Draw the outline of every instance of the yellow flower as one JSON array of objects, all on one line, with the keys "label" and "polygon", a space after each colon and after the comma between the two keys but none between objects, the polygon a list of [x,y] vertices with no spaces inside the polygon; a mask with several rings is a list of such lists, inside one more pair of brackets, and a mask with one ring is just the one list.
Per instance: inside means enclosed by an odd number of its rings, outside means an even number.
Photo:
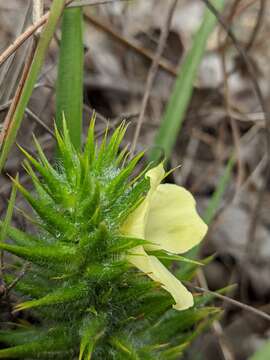
[{"label": "yellow flower", "polygon": [[121,230],[125,235],[147,240],[150,244],[147,243],[143,246],[138,246],[130,251],[128,257],[128,261],[155,281],[161,284],[162,287],[171,294],[175,301],[174,309],[183,310],[193,306],[193,296],[182,284],[155,256],[148,255],[146,251],[163,250],[175,254],[180,254],[186,252],[199,243],[207,232],[207,226],[198,215],[194,198],[188,191],[181,187],[173,184],[160,184],[165,175],[163,164],[161,164],[146,173],[146,177],[150,177],[150,189],[145,199],[128,218],[123,225]]}]

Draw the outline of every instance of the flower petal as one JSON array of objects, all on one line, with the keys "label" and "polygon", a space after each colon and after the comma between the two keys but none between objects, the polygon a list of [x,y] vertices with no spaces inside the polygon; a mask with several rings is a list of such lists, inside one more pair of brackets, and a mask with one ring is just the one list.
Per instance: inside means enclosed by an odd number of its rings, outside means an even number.
[{"label": "flower petal", "polygon": [[145,176],[150,178],[150,193],[154,192],[158,186],[161,182],[165,175],[165,171],[163,165],[163,163],[160,163],[159,165],[151,169],[147,172]]},{"label": "flower petal", "polygon": [[124,223],[121,227],[121,233],[125,235],[142,239],[145,239],[145,233],[147,218],[148,211],[150,203],[149,202],[149,198],[146,197],[144,201],[130,214]]},{"label": "flower petal", "polygon": [[128,256],[128,261],[138,268],[140,270],[146,274],[152,279],[157,282],[161,284],[162,288],[169,292],[174,299],[176,303],[173,307],[177,310],[184,310],[189,308],[193,306],[193,296],[182,284],[156,257],[147,255],[142,246],[138,246],[132,250],[132,254]]},{"label": "flower petal", "polygon": [[201,219],[196,210],[196,204],[192,195],[186,190],[179,186],[171,184],[160,184],[151,197],[149,210],[147,216],[147,222],[146,224],[145,239],[157,245],[147,245],[146,248],[150,250],[156,250],[161,249],[178,254],[186,252],[199,243],[207,232],[207,226]]},{"label": "flower petal", "polygon": [[150,178],[150,189],[146,197],[142,203],[129,215],[127,219],[124,223],[121,228],[121,232],[126,235],[139,238],[145,239],[145,231],[149,209],[151,198],[157,187],[162,180],[165,174],[164,168],[162,163],[155,167],[151,169],[147,172],[145,176]]}]

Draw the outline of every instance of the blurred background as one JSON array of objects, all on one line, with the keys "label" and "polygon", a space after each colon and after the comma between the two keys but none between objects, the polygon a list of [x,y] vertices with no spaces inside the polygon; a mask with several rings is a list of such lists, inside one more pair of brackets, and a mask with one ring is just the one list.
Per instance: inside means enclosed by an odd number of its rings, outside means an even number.
[{"label": "blurred background", "polygon": [[[267,178],[268,156],[266,142],[268,114],[262,107],[252,84],[250,75],[243,59],[222,27],[218,25],[211,35],[194,84],[193,94],[169,162],[171,168],[179,166],[168,179],[189,189],[196,198],[200,214],[204,213],[214,195],[216,199],[215,213],[211,214],[211,223],[207,237],[202,245],[201,254],[203,258],[214,254],[214,260],[204,268],[200,285],[211,290],[218,290],[230,285],[226,295],[270,314],[270,184],[264,185]],[[112,129],[124,119],[130,123],[125,143],[132,143],[146,89],[146,82],[151,64],[151,54],[155,54],[170,5],[170,1],[158,0],[138,0],[128,1],[118,0],[105,4],[85,7],[84,50],[85,54],[84,79],[84,126],[86,130],[93,110],[97,110],[97,133],[101,135],[108,122]],[[205,7],[202,0],[179,0],[174,10],[166,43],[147,105],[135,151],[145,150],[150,151],[179,69],[192,44],[193,38],[201,23]],[[185,359],[241,360],[248,359],[270,336],[269,321],[228,303],[217,300],[216,304],[224,309],[220,322],[194,343]],[[261,88],[266,108],[270,99],[270,1],[256,0],[227,0],[222,15],[227,25],[234,33],[241,47],[252,63],[253,76]],[[36,134],[46,154],[52,154],[54,143],[52,135],[54,120],[55,98],[55,84],[60,36],[60,31],[55,34],[44,66],[28,107],[17,141],[32,153],[32,133]],[[0,52],[7,48],[32,22],[32,0],[0,0]],[[4,118],[17,85],[30,43],[26,43],[0,67],[0,123]],[[27,179],[21,166],[22,156],[14,145],[4,171],[14,176],[19,171],[21,181],[27,183]],[[0,190],[0,216],[5,212],[11,188],[9,177],[2,175]],[[26,226],[19,212],[15,212],[14,221],[18,226]],[[49,6],[51,1],[45,1],[45,11]]]}]

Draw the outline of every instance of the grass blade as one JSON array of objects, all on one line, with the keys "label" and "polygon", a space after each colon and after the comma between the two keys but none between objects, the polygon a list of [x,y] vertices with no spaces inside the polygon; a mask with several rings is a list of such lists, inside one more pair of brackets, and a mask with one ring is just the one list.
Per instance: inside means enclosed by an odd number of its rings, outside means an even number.
[{"label": "grass blade", "polygon": [[235,158],[233,154],[228,161],[224,173],[221,177],[219,181],[218,185],[212,197],[211,198],[207,208],[203,216],[204,221],[209,225],[212,221],[220,205],[223,195],[230,180],[233,167],[235,163]]},{"label": "grass blade", "polygon": [[44,60],[49,44],[54,32],[65,5],[65,0],[54,0],[52,4],[49,18],[47,23],[42,33],[34,56],[33,61],[19,99],[17,107],[14,113],[11,125],[8,130],[6,134],[5,140],[3,144],[1,149],[0,160],[0,172],[2,171],[10,149],[14,142],[16,138],[17,133],[21,123],[24,115],[25,109],[30,98],[36,81],[39,73],[43,64]]},{"label": "grass blade", "polygon": [[[157,161],[160,155],[160,149],[164,150],[167,159],[170,155],[177,138],[183,122],[184,118],[193,90],[193,84],[202,58],[204,54],[208,39],[213,30],[216,23],[216,17],[207,9],[205,13],[203,22],[196,34],[193,42],[192,47],[186,56],[175,83],[172,93],[170,97],[159,129],[154,142],[154,147],[149,155],[150,161]],[[223,8],[225,1],[223,0],[216,0],[212,2],[219,11]]]},{"label": "grass blade", "polygon": [[270,340],[266,341],[264,345],[258,350],[256,352],[253,356],[250,357],[250,360],[266,360],[270,358]]},{"label": "grass blade", "polygon": [[75,8],[71,9],[66,9],[64,12],[62,26],[62,35],[58,68],[58,76],[56,90],[56,122],[58,129],[62,129],[63,121],[63,113],[65,117],[71,140],[75,148],[79,149],[81,145],[82,121],[83,97],[83,14],[81,8]]},{"label": "grass blade", "polygon": [[[8,232],[8,230],[12,217],[15,204],[17,189],[15,185],[13,185],[9,202],[5,219],[1,225],[0,230],[0,243],[3,243]],[[4,254],[3,250],[1,250],[0,255],[0,275],[2,274],[4,265]],[[16,179],[18,179],[18,176],[16,176]]]},{"label": "grass blade", "polygon": [[[16,197],[17,189],[15,185],[13,185],[9,202],[5,219],[4,220],[0,227],[0,242],[4,242],[6,235],[8,231],[9,226],[12,218],[14,206],[15,206],[15,201]],[[16,177],[16,181],[18,178],[19,177]]]}]

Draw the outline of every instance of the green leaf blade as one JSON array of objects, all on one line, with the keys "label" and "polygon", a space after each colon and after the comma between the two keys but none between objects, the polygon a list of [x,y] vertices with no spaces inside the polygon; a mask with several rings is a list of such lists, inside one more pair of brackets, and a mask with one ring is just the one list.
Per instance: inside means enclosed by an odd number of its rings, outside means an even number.
[{"label": "green leaf blade", "polygon": [[60,50],[60,55],[58,69],[58,76],[56,88],[56,123],[59,129],[62,129],[63,114],[64,114],[67,124],[72,142],[75,148],[79,149],[81,145],[82,121],[83,99],[83,14],[81,8],[76,8],[72,9],[66,9],[64,12],[62,26],[62,36]]},{"label": "green leaf blade", "polygon": [[[187,108],[193,91],[193,84],[197,74],[198,69],[206,48],[207,41],[214,28],[216,21],[215,16],[207,9],[205,13],[203,22],[196,34],[191,48],[186,56],[175,83],[172,93],[170,97],[160,126],[154,142],[154,147],[149,156],[149,161],[157,162],[160,154],[160,149],[164,150],[166,159],[169,158],[182,126]],[[224,0],[216,0],[212,2],[220,11],[223,7],[225,2]]]}]

